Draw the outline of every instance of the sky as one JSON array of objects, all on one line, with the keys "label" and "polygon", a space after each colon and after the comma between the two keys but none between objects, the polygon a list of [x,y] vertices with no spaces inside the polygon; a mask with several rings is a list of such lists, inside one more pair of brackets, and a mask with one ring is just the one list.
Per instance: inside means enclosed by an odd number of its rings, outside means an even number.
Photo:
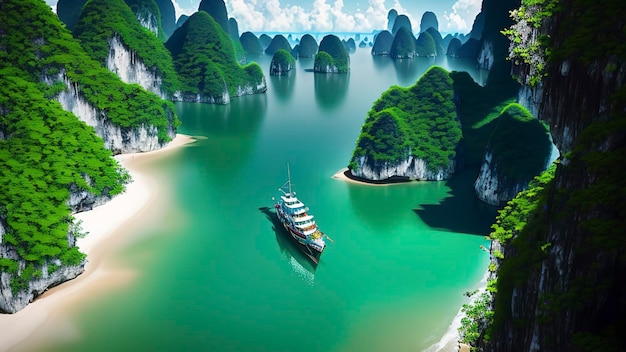
[{"label": "sky", "polygon": [[[475,17],[480,11],[482,0],[225,0],[228,16],[237,19],[240,34],[246,31],[307,32],[321,31],[326,32],[370,32],[376,29],[387,29],[387,13],[392,9],[409,17],[416,33],[419,29],[419,23],[424,12],[429,11],[436,13],[439,24],[439,32],[444,33],[469,33]],[[191,15],[197,10],[201,0],[173,0],[177,18],[182,14]],[[45,0],[55,9],[57,0]]]}]

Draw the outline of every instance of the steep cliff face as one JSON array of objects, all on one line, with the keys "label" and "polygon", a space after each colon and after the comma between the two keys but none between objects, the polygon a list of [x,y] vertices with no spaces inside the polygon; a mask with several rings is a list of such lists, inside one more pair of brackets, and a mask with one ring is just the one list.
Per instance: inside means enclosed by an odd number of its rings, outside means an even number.
[{"label": "steep cliff face", "polygon": [[492,68],[495,59],[494,56],[494,50],[493,45],[490,41],[486,40],[482,42],[481,48],[479,52],[477,62],[477,66],[482,69],[489,70]]},{"label": "steep cliff face", "polygon": [[[61,71],[57,77],[48,77],[44,80],[49,84],[56,81],[64,82],[66,89],[59,94],[56,99],[60,102],[64,110],[74,113],[78,117],[88,125],[94,127],[96,134],[103,139],[105,147],[110,150],[115,154],[138,152],[144,152],[159,149],[163,147],[164,143],[159,142],[157,127],[143,124],[136,128],[127,128],[112,124],[107,117],[105,112],[97,109],[83,98],[80,92],[80,87],[76,84],[72,83],[65,75],[65,71]],[[177,133],[170,122],[168,129],[168,136],[173,139]],[[173,116],[170,111],[170,121],[173,121]]]},{"label": "steep cliff face", "polygon": [[498,277],[498,290],[495,301],[496,317],[490,339],[481,345],[486,351],[622,351],[626,349],[622,334],[626,321],[626,286],[624,276],[626,269],[626,231],[622,221],[626,215],[624,196],[626,189],[624,166],[626,162],[626,87],[626,70],[624,8],[620,1],[590,2],[581,3],[573,0],[559,0],[559,9],[542,23],[540,34],[548,35],[553,49],[542,84],[544,93],[540,102],[539,116],[550,124],[555,143],[564,156],[557,168],[553,184],[543,195],[545,200],[518,236],[509,244]]},{"label": "steep cliff face", "polygon": [[404,177],[412,179],[434,181],[439,181],[449,179],[455,171],[455,162],[453,161],[447,166],[434,169],[430,168],[425,160],[410,156],[406,159],[398,163],[380,162],[371,162],[366,155],[356,158],[358,167],[350,170],[353,176],[364,179],[374,181],[380,181],[387,180],[394,177]]},{"label": "steep cliff face", "polygon": [[145,64],[142,59],[138,57],[136,52],[127,47],[117,35],[109,38],[109,52],[106,61],[106,66],[109,70],[117,75],[123,82],[131,84],[135,83],[140,85],[145,89],[156,94],[163,99],[168,99],[168,94],[162,88],[163,79],[158,74],[155,67],[149,69]]},{"label": "steep cliff face", "polygon": [[490,150],[485,155],[485,159],[480,169],[478,177],[474,184],[475,192],[479,199],[490,205],[500,205],[514,198],[516,194],[525,189],[526,184],[522,182],[511,182],[499,173],[499,169],[496,163],[493,159],[493,155]]}]

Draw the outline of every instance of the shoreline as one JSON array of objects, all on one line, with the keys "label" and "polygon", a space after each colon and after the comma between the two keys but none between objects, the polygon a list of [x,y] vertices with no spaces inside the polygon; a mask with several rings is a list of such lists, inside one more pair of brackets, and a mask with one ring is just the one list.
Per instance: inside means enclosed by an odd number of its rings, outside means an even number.
[{"label": "shoreline", "polygon": [[419,181],[406,178],[389,179],[385,180],[377,181],[373,181],[361,179],[355,177],[350,173],[348,168],[342,168],[331,177],[334,179],[345,181],[351,183],[370,186],[390,186],[400,184],[406,184],[419,182]]},{"label": "shoreline", "polygon": [[89,298],[92,293],[97,295],[126,283],[133,279],[138,273],[105,264],[107,255],[115,247],[123,246],[127,240],[122,232],[137,217],[142,216],[146,209],[159,195],[159,185],[143,168],[140,164],[161,158],[197,140],[192,136],[179,134],[166,146],[158,150],[142,153],[121,154],[113,157],[131,174],[132,182],[127,185],[125,192],[115,197],[106,203],[91,210],[72,215],[82,223],[83,231],[89,232],[87,236],[77,239],[77,245],[82,253],[88,254],[84,272],[76,278],[49,289],[19,312],[12,314],[0,314],[0,329],[3,333],[3,337],[0,341],[0,351],[17,350],[33,350],[47,347],[51,341],[78,337],[78,333],[72,322],[66,318],[66,311],[73,309],[78,301]]}]

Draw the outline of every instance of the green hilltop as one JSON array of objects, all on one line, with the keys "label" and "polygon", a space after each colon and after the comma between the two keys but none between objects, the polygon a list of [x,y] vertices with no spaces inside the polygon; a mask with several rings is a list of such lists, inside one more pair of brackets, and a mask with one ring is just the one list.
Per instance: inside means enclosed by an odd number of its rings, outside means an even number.
[{"label": "green hilltop", "polygon": [[333,35],[326,35],[319,44],[318,52],[315,57],[314,64],[314,72],[326,72],[345,73],[349,72],[350,66],[350,59],[345,47],[345,46],[337,36]]},{"label": "green hilltop", "polygon": [[506,106],[497,119],[495,127],[488,143],[499,171],[508,179],[520,182],[528,182],[544,171],[547,160],[550,155],[552,147],[547,127],[531,115],[527,109],[515,102]]},{"label": "green hilltop", "polygon": [[237,62],[231,38],[209,14],[203,11],[197,11],[182,26],[175,31],[165,45],[172,55],[181,82],[183,95],[193,96],[200,95],[213,98],[219,101],[226,91],[232,97],[241,95],[238,91],[250,86],[253,94],[265,90],[265,80],[262,70],[258,64],[254,63],[242,66]]}]

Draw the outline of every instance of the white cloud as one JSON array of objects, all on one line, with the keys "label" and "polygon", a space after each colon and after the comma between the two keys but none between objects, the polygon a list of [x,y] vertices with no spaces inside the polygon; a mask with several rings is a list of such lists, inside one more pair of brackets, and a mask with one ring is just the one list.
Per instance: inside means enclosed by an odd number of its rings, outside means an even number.
[{"label": "white cloud", "polygon": [[[391,7],[387,8],[384,0],[369,0],[365,11],[348,12],[344,7],[344,0],[315,0],[310,6],[298,5],[283,5],[280,0],[232,0],[226,2],[229,17],[234,17],[238,22],[240,31],[332,31],[341,32],[362,31],[369,32],[375,29],[386,29],[387,14]],[[402,12],[402,6],[395,0],[392,6]]]},{"label": "white cloud", "polygon": [[444,13],[444,17],[447,22],[444,29],[451,32],[462,32],[466,33],[470,31],[474,20],[477,14],[480,12],[482,0],[458,0],[453,4],[451,13]]}]

